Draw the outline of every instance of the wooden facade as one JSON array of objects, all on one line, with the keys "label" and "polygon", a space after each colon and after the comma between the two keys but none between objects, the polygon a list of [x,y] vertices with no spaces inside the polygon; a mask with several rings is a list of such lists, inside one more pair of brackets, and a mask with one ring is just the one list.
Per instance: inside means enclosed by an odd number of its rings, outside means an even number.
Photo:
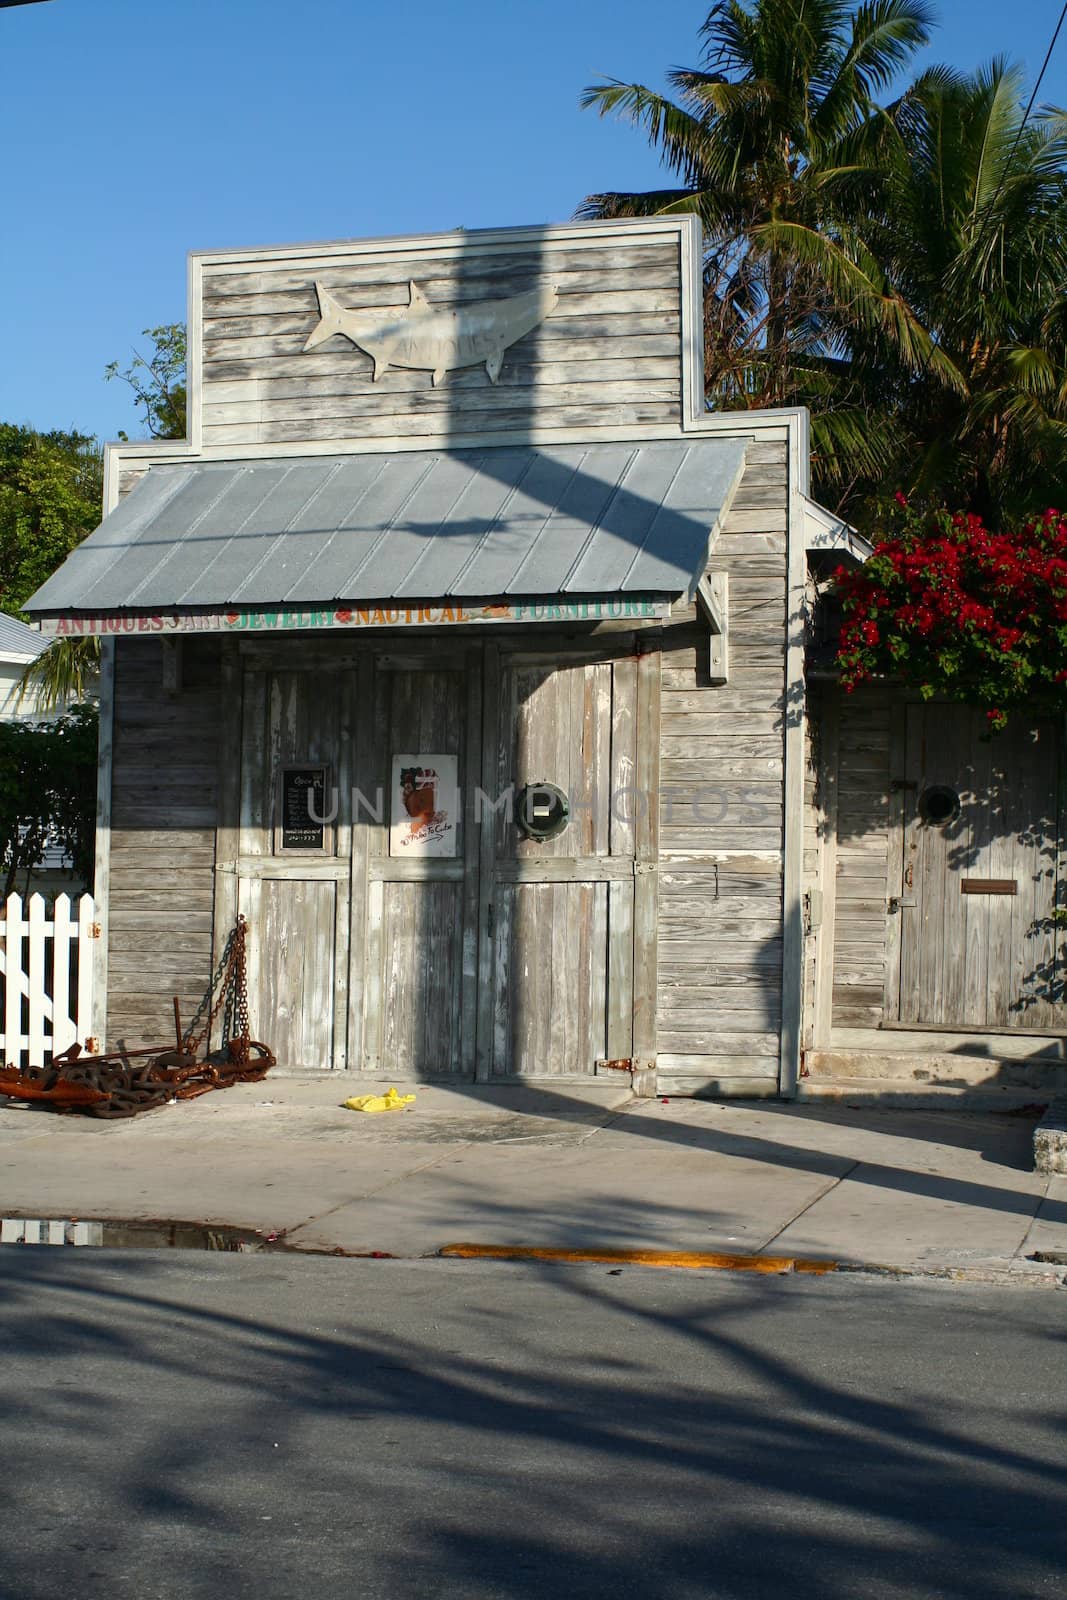
[{"label": "wooden facade", "polygon": [[[585,621],[561,606],[557,625],[327,630],[299,626],[225,633],[225,620],[116,617],[100,622],[69,607],[68,627],[104,633],[103,736],[97,888],[105,923],[98,1030],[112,1044],[157,1038],[174,992],[192,1016],[240,911],[250,922],[252,1024],[287,1068],[480,1081],[581,1080],[626,1064],[641,1092],[759,1096],[793,1093],[819,984],[803,894],[824,861],[809,835],[816,780],[806,781],[804,646],[806,549],[839,535],[807,497],[807,427],[802,411],[716,416],[703,410],[699,226],[690,218],[194,255],[190,267],[190,439],[108,448],[105,511],[112,511],[147,472],[178,463],[285,462],[326,455],[608,442],[742,440],[744,470],[708,529],[704,591],[654,616]],[[553,313],[482,367],[378,370],[373,354],[335,336],[308,350],[324,300],[319,284],[352,314],[423,300],[454,309],[551,289]],[[396,762],[415,753],[453,760],[464,795],[452,855],[399,859],[391,847],[389,801]],[[549,780],[571,797],[568,826],[553,839],[526,838],[494,803],[504,790]],[[309,848],[284,842],[285,774],[312,772],[338,795],[338,808]],[[277,570],[281,603],[286,551],[276,543],[264,557],[261,588]],[[473,790],[490,805],[475,816]]]},{"label": "wooden facade", "polygon": [[[1018,729],[990,744],[970,712],[912,702],[890,684],[842,698],[832,680],[804,677],[814,577],[840,559],[863,559],[863,543],[808,498],[806,415],[795,411],[712,416],[703,407],[699,228],[694,219],[652,219],[197,255],[190,259],[189,440],[108,447],[104,511],[114,513],[137,488],[124,529],[157,515],[159,534],[122,552],[114,521],[41,592],[45,627],[104,635],[97,894],[101,910],[96,1034],[133,1045],[160,1037],[174,992],[193,1018],[239,913],[250,925],[252,1025],[287,1069],[479,1082],[569,1082],[627,1069],[638,1092],[765,1097],[887,1082],[1042,1086],[1067,1073],[1064,1015],[1064,759],[1062,729]],[[551,481],[554,560],[583,563],[604,517],[610,528],[593,606],[560,588],[516,606],[514,548],[525,549]],[[668,596],[628,598],[620,586],[674,492],[701,556]],[[418,571],[465,573],[488,550],[502,589],[424,591]],[[526,830],[513,811],[527,785],[560,808],[557,831]],[[111,569],[128,570],[127,598],[98,614]],[[301,792],[324,807],[313,827],[292,812]],[[317,562],[336,573],[328,592],[308,587]],[[640,494],[621,486],[644,450]]]},{"label": "wooden facade", "polygon": [[[785,690],[787,439],[754,444],[711,562],[730,581],[729,683],[708,683],[708,627],[693,605],[641,633],[610,624],[560,637],[504,630],[488,639],[337,638],[182,639],[179,683],[164,688],[164,642],[157,637],[115,640],[107,1038],[131,1042],[158,1034],[162,999],[177,991],[188,1015],[199,1001],[237,909],[248,915],[258,959],[250,997],[256,1024],[287,1066],[416,1076],[589,1077],[599,1061],[632,1058],[656,1065],[656,1087],[671,1093],[776,1094],[781,1046]],[[547,777],[594,801],[557,841],[518,840],[501,813],[463,839],[457,860],[392,863],[383,821],[350,814],[353,787],[370,801],[386,784],[392,750],[454,748],[469,782],[492,798],[514,780]],[[333,765],[341,804],[327,855],[289,855],[274,848],[282,767],[297,760]]]}]

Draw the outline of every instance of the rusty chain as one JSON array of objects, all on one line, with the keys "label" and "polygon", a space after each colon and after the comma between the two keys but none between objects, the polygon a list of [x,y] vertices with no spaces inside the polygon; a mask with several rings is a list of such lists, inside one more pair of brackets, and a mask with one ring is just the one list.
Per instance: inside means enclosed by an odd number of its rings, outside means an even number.
[{"label": "rusty chain", "polygon": [[[241,914],[228,938],[219,965],[196,1012],[177,1049],[149,1048],[87,1056],[77,1043],[55,1057],[49,1067],[0,1068],[0,1095],[39,1102],[59,1111],[78,1111],[102,1118],[127,1117],[173,1100],[192,1098],[216,1088],[262,1079],[276,1060],[267,1046],[251,1039],[247,995],[246,950],[247,923]],[[205,1043],[210,1046],[211,1029],[222,1013],[226,1059],[197,1061],[197,1053]],[[200,1033],[193,1031],[204,1017],[206,1021]]]},{"label": "rusty chain", "polygon": [[[220,1012],[224,1011],[224,1033],[231,1039],[231,1045],[244,1046],[242,1059],[246,1059],[249,1036],[246,972],[246,918],[240,913],[229,935],[217,969],[183,1037],[183,1047],[194,1055],[206,1043],[210,1046],[210,1036]],[[203,1031],[198,1035],[193,1034],[197,1024],[211,1006]]]}]

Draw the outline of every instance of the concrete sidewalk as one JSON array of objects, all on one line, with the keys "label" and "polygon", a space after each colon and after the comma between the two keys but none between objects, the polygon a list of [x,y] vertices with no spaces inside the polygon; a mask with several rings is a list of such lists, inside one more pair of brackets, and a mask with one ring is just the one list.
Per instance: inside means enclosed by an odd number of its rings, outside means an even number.
[{"label": "concrete sidewalk", "polygon": [[813,1257],[914,1271],[1058,1282],[1067,1277],[1067,1179],[1032,1172],[1032,1118],[951,1111],[886,1111],[806,1104],[637,1100],[617,1085],[504,1088],[413,1086],[416,1103],[402,1112],[370,1117],[340,1108],[352,1080],[279,1078],[215,1093],[126,1121],[102,1122],[0,1103],[0,1216],[183,1220],[255,1228],[298,1248],[417,1257],[456,1242],[502,1245],[673,1250]]}]

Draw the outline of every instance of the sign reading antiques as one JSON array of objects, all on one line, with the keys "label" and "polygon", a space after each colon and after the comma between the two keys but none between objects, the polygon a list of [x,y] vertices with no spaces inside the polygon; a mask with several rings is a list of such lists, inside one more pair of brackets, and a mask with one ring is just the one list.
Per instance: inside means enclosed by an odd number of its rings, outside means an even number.
[{"label": "sign reading antiques", "polygon": [[670,601],[635,596],[622,598],[480,603],[392,604],[307,610],[286,609],[213,612],[139,613],[40,618],[41,632],[56,636],[100,636],[153,633],[231,633],[438,626],[454,624],[510,624],[664,620],[670,616]]}]

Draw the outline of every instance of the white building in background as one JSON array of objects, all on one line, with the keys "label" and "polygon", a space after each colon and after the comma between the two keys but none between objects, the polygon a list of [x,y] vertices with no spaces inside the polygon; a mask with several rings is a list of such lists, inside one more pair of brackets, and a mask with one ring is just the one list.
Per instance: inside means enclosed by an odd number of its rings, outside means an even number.
[{"label": "white building in background", "polygon": [[31,687],[25,695],[20,696],[21,679],[25,671],[48,647],[50,640],[15,617],[0,613],[0,716],[5,720],[46,720],[59,714],[56,710],[42,714],[39,708],[37,691]]}]

